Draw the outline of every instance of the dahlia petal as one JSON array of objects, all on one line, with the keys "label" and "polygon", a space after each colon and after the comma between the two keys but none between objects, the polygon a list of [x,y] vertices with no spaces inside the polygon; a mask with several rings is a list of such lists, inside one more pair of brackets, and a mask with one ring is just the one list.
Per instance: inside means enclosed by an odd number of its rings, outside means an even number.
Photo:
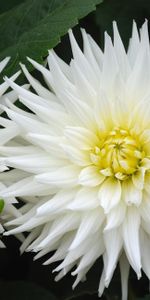
[{"label": "dahlia petal", "polygon": [[47,152],[49,153],[49,152],[53,155],[58,157],[59,158],[65,159],[66,157],[65,153],[63,153],[62,149],[59,147],[61,143],[62,142],[63,142],[62,138],[57,136],[51,136],[47,134],[48,135],[33,133],[28,133],[26,136],[28,140],[29,140],[34,144],[39,146]]},{"label": "dahlia petal", "polygon": [[[9,86],[9,85],[6,81],[4,82],[0,85],[0,96],[1,96],[5,93]],[[10,80],[12,80],[12,82],[16,80],[20,74],[21,73],[19,70],[18,72],[14,74],[14,75],[10,77]]]},{"label": "dahlia petal", "polygon": [[[17,101],[18,97],[17,93],[15,91],[11,91],[9,92],[8,92],[5,94],[1,96],[1,103],[2,105],[6,105],[8,103],[8,99],[10,103],[15,103],[13,102]],[[29,85],[27,84],[26,84],[22,86],[23,88],[28,90],[29,89]],[[3,110],[0,106],[0,111],[2,114]]]},{"label": "dahlia petal", "polygon": [[127,53],[130,63],[131,67],[133,67],[136,60],[137,54],[137,49],[139,49],[140,45],[139,35],[136,23],[134,22],[136,21],[133,21],[132,36],[129,42],[128,53]]},{"label": "dahlia petal", "polygon": [[140,212],[142,219],[146,222],[150,223],[150,205],[149,196],[145,191],[143,194],[143,200],[140,206]]},{"label": "dahlia petal", "polygon": [[[30,231],[30,229],[32,229],[38,226],[39,226],[45,222],[45,218],[40,218],[40,220],[36,219],[37,218],[32,218],[32,219],[21,225],[14,229],[12,229],[4,233],[4,235],[9,236],[7,235],[13,234],[17,234],[23,231]],[[15,225],[17,224],[18,226],[17,222],[16,224],[13,224],[13,222],[9,223],[11,222],[5,224],[6,226]]]},{"label": "dahlia petal", "polygon": [[85,167],[80,173],[79,178],[79,183],[84,186],[89,186],[93,187],[99,185],[105,180],[105,176],[99,173],[98,168],[93,166],[87,166],[89,167]]},{"label": "dahlia petal", "polygon": [[10,157],[6,157],[4,160],[5,163],[11,167],[14,167],[22,170],[28,172],[34,173],[37,174],[42,172],[40,171],[46,172],[47,170],[47,172],[51,169],[53,169],[55,165],[59,166],[61,165],[61,161],[56,160],[49,158],[48,154],[47,156],[37,152],[36,155],[31,153],[31,154]]},{"label": "dahlia petal", "polygon": [[64,133],[66,137],[72,144],[73,145],[83,150],[90,150],[93,146],[93,144],[98,145],[99,141],[97,136],[91,131],[85,128],[81,127],[76,127],[70,126],[65,129]]},{"label": "dahlia petal", "polygon": [[140,217],[139,213],[136,208],[132,207],[131,206],[128,210],[126,217],[125,221],[124,219],[123,230],[123,235],[125,251],[128,259],[132,267],[135,271],[139,279],[141,276],[141,257],[139,239],[139,233],[140,221]]},{"label": "dahlia petal", "polygon": [[96,94],[95,90],[89,82],[76,62],[74,61],[75,60],[71,61],[72,74],[75,84],[76,85],[78,89],[78,93],[81,100],[82,99],[85,103],[85,98],[86,100],[86,102],[90,104],[91,102],[94,103],[96,99],[97,94]]},{"label": "dahlia petal", "polygon": [[31,243],[39,234],[41,230],[42,229],[38,227],[36,228],[35,229],[35,230],[29,234],[27,238],[25,239],[20,248],[20,252],[22,255],[24,251],[25,251],[29,244],[31,244]]},{"label": "dahlia petal", "polygon": [[127,103],[122,95],[119,96],[115,98],[117,99],[114,99],[114,104],[115,104],[112,108],[112,113],[111,111],[113,121],[115,125],[120,127],[121,126],[122,128],[126,128],[127,125],[128,127],[129,121],[129,116],[130,110],[127,104]]},{"label": "dahlia petal", "polygon": [[149,196],[150,193],[150,183],[149,185],[150,179],[150,174],[148,171],[145,175],[145,182],[144,187],[144,191],[146,191]]},{"label": "dahlia petal", "polygon": [[121,74],[125,80],[127,79],[131,70],[130,69],[129,63],[128,61],[126,52],[123,44],[119,34],[116,22],[113,22],[113,26],[114,40],[114,48],[116,55],[117,61],[118,59],[118,63],[120,70]]},{"label": "dahlia petal", "polygon": [[[34,261],[40,258],[45,255],[51,251],[55,251],[59,246],[59,242],[57,238],[56,242],[54,238],[49,245],[42,250],[41,250],[35,255],[33,259]],[[31,251],[32,247],[31,247],[34,242],[35,250],[36,248],[34,241],[27,249],[26,251]],[[45,265],[45,263],[42,264]],[[38,252],[38,249],[37,250]]]},{"label": "dahlia petal", "polygon": [[[48,51],[48,53],[51,52],[55,58],[55,59],[59,65],[59,66],[61,70],[66,76],[67,77],[70,79],[70,75],[71,75],[70,69],[67,63],[64,62],[56,53],[53,49],[52,49]],[[47,59],[49,67],[50,68],[49,60],[49,56],[48,55]]]},{"label": "dahlia petal", "polygon": [[5,184],[5,185],[9,183],[9,184],[16,183],[16,181],[17,181],[26,177],[27,175],[27,173],[23,171],[17,169],[15,170],[9,170],[9,172],[1,173],[0,174],[0,181]]},{"label": "dahlia petal", "polygon": [[45,80],[45,81],[50,89],[53,88],[53,79],[51,73],[51,72],[41,65],[32,59],[28,57],[27,58],[28,60],[35,68],[36,69],[41,72]]},{"label": "dahlia petal", "polygon": [[95,118],[100,129],[103,129],[103,126],[105,130],[108,129],[112,128],[112,119],[111,117],[112,113],[109,100],[108,99],[105,93],[101,90],[100,89],[98,96],[100,101],[97,101],[94,112],[95,114]]},{"label": "dahlia petal", "polygon": [[52,257],[44,262],[44,265],[47,265],[53,262],[58,261],[64,259],[67,253],[69,246],[70,246],[74,236],[74,233],[70,232],[61,240],[61,242],[59,247]]},{"label": "dahlia petal", "polygon": [[6,247],[2,241],[0,239],[0,248],[6,248]]},{"label": "dahlia petal", "polygon": [[[86,103],[82,101],[78,98],[72,94],[67,90],[63,90],[62,93],[61,101],[62,101],[66,109],[66,110],[71,116],[74,121],[74,123],[79,122],[79,125],[83,126],[90,128],[90,125],[93,129],[94,116],[91,113],[90,106]],[[65,102],[64,100],[65,98]]]},{"label": "dahlia petal", "polygon": [[28,117],[24,115],[20,115],[20,114],[15,112],[11,110],[6,108],[7,109],[5,109],[8,115],[22,130],[31,132],[36,133],[40,133],[42,134],[43,132],[47,134],[51,134],[52,130],[45,124],[34,119],[32,115],[30,114],[28,114]]},{"label": "dahlia petal", "polygon": [[81,151],[81,150],[76,148],[72,146],[61,143],[60,145],[63,149],[66,154],[66,155],[70,160],[71,161],[75,164],[79,165],[80,166],[87,166],[91,164],[91,159],[90,161],[89,153],[85,151]]},{"label": "dahlia petal", "polygon": [[[138,63],[135,63],[131,73],[130,72],[130,76],[128,78],[127,85],[128,93],[136,102],[137,104],[137,101],[145,96],[146,92],[148,92],[149,83],[150,63],[149,54],[146,47],[142,44],[142,50],[138,53],[136,61],[138,61]],[[140,89],[138,88],[139,86],[140,84]],[[132,76],[132,81],[131,79]]]},{"label": "dahlia petal", "polygon": [[[64,268],[65,268],[69,265],[73,263],[75,264],[77,260],[87,253],[87,247],[89,250],[91,243],[91,242],[95,244],[95,242],[96,244],[98,239],[99,241],[99,255],[104,252],[104,244],[100,237],[100,236],[99,232],[97,232],[91,237],[87,237],[87,238],[83,240],[82,244],[78,246],[73,249],[70,250],[70,246],[69,249],[68,248],[67,253],[63,262],[54,270],[59,271]],[[72,237],[73,239],[74,237],[74,231]]]},{"label": "dahlia petal", "polygon": [[100,208],[96,210],[92,212],[94,213],[87,212],[89,213],[85,213],[83,217],[80,225],[74,240],[70,247],[70,250],[75,248],[85,240],[89,234],[89,233],[94,234],[101,226],[104,220],[104,216]]},{"label": "dahlia petal", "polygon": [[106,231],[112,230],[113,229],[121,225],[124,219],[126,211],[126,207],[124,203],[121,201],[118,205],[107,214],[107,223],[104,229]]},{"label": "dahlia petal", "polygon": [[68,266],[60,272],[59,273],[55,278],[55,282],[59,281],[61,279],[72,269],[73,265],[74,264],[71,264]]},{"label": "dahlia petal", "polygon": [[51,188],[42,184],[36,182],[33,176],[29,176],[29,177],[23,179],[14,184],[9,186],[8,188],[1,191],[1,196],[4,197],[8,197],[12,196],[16,197],[38,195],[36,196],[45,195],[49,195],[51,192]]},{"label": "dahlia petal", "polygon": [[[39,245],[45,238],[49,234],[52,224],[51,222],[48,222],[44,227],[43,226],[39,236],[30,244],[26,250],[27,251],[31,251],[34,247],[34,251],[36,252],[39,251],[38,247]],[[43,247],[45,248],[41,250],[40,251],[34,258],[36,259],[37,255],[41,256],[41,254],[44,250],[45,255],[47,253],[47,249],[49,249],[49,251],[51,251],[56,250],[59,244],[59,238],[58,237],[51,239],[51,240],[47,247]],[[36,229],[35,227],[34,230]],[[41,229],[41,226],[40,227]]]},{"label": "dahlia petal", "polygon": [[66,190],[62,190],[55,195],[49,200],[38,208],[37,211],[37,215],[41,216],[46,214],[51,214],[55,212],[55,213],[64,209],[65,206],[67,205],[68,208],[68,203],[71,203],[75,196],[77,191],[77,189],[71,189],[70,191],[68,188],[66,192]]},{"label": "dahlia petal", "polygon": [[98,295],[100,298],[103,293],[105,288],[105,271],[107,260],[107,256],[105,252],[103,255],[103,257],[104,269],[103,269],[99,284],[98,293]]},{"label": "dahlia petal", "polygon": [[[53,87],[55,91],[55,93],[59,95],[59,92],[60,94],[62,88],[66,88],[70,90],[74,90],[74,87],[70,80],[68,78],[62,71],[62,70],[59,65],[59,63],[56,58],[56,57],[53,52],[54,51],[49,51],[48,59],[48,63],[50,68],[50,70],[53,80]],[[59,81],[59,85],[57,84]]]},{"label": "dahlia petal", "polygon": [[88,272],[91,267],[91,265],[85,268],[86,269],[81,270],[76,279],[72,287],[72,289],[76,289],[75,288],[81,280],[82,281],[84,282],[86,279],[85,274]]},{"label": "dahlia petal", "polygon": [[72,165],[64,167],[60,168],[59,167],[56,171],[48,172],[49,173],[39,174],[40,175],[36,176],[36,180],[39,182],[53,185],[61,187],[68,186],[73,186],[77,185],[77,180],[80,169],[76,166]]},{"label": "dahlia petal", "polygon": [[84,42],[83,48],[84,48],[83,50],[84,54],[88,61],[91,65],[94,70],[94,71],[97,76],[98,79],[100,75],[100,70],[96,60],[94,54],[92,50],[93,50],[90,43],[88,36],[86,33],[87,32],[83,29],[81,29],[81,31],[83,39],[83,44]]},{"label": "dahlia petal", "polygon": [[[142,267],[147,277],[150,279],[150,261],[149,256],[150,246],[150,242],[148,234],[144,232],[145,231],[141,229],[140,232],[140,241],[141,255]],[[144,248],[143,246],[144,244]]]},{"label": "dahlia petal", "polygon": [[67,206],[68,209],[80,211],[81,209],[81,211],[93,209],[99,206],[98,195],[98,190],[97,188],[93,188],[93,189],[86,187],[82,187],[77,193],[74,199]]},{"label": "dahlia petal", "polygon": [[76,214],[67,214],[69,215],[62,216],[56,219],[53,224],[48,235],[44,238],[38,246],[38,250],[43,249],[43,247],[46,247],[48,243],[50,243],[51,240],[57,237],[59,240],[60,236],[63,236],[64,234],[65,233],[71,231],[77,228],[79,224],[80,220],[80,215]]},{"label": "dahlia petal", "polygon": [[11,128],[10,126],[6,128],[1,129],[0,134],[0,145],[2,145],[6,143],[12,139],[16,136],[18,135],[19,131],[18,127],[13,124],[13,125]]},{"label": "dahlia petal", "polygon": [[121,280],[122,294],[122,300],[127,300],[128,298],[128,282],[129,274],[130,266],[126,257],[124,253],[121,256],[119,261],[120,265]]},{"label": "dahlia petal", "polygon": [[25,65],[24,64],[20,64],[21,68],[29,82],[40,97],[44,97],[42,98],[51,100],[53,97],[53,95],[49,90],[42,86],[42,84],[31,75],[28,71]]},{"label": "dahlia petal", "polygon": [[96,75],[92,69],[89,63],[79,47],[77,43],[71,30],[69,30],[69,36],[72,49],[73,55],[75,60],[78,64],[79,67],[85,75],[89,81],[90,82],[91,82],[94,86],[97,81]]},{"label": "dahlia petal", "polygon": [[37,148],[32,146],[19,146],[19,143],[18,145],[11,147],[13,146],[0,146],[0,153],[5,156],[9,156],[12,155],[16,156],[19,155],[34,154],[36,152]]},{"label": "dahlia petal", "polygon": [[122,199],[126,204],[130,206],[130,205],[135,204],[137,206],[139,206],[142,200],[142,192],[139,188],[135,187],[135,184],[134,186],[132,182],[129,178],[129,180],[124,181],[122,185]]},{"label": "dahlia petal", "polygon": [[140,168],[140,170],[139,170],[135,173],[132,175],[132,179],[133,183],[137,189],[143,189],[144,185],[145,175],[145,170],[144,168]]},{"label": "dahlia petal", "polygon": [[101,242],[100,240],[99,242],[95,243],[95,245],[88,251],[87,252],[81,259],[79,264],[75,271],[73,272],[72,273],[73,276],[78,274],[80,272],[87,267],[88,267],[92,264],[93,265],[97,258],[102,254],[101,249],[100,241]]},{"label": "dahlia petal", "polygon": [[[111,91],[113,87],[116,76],[119,70],[119,67],[117,62],[115,53],[112,42],[110,37],[106,32],[105,35],[105,41],[104,50],[105,54],[103,60],[102,80],[101,85],[105,90],[106,88],[107,94],[111,93]],[[109,90],[108,88],[109,86]]]},{"label": "dahlia petal", "polygon": [[[96,61],[99,66],[100,70],[102,70],[103,58],[103,53],[98,45],[94,40],[88,33],[87,35],[88,39],[91,46],[92,51],[96,59]],[[86,53],[85,54],[86,56]]]},{"label": "dahlia petal", "polygon": [[[144,49],[149,50],[149,39],[148,26],[148,22],[146,19],[145,21],[141,28],[140,27],[140,31],[141,45],[145,46],[143,48],[146,48]],[[142,47],[140,48],[142,49]]]},{"label": "dahlia petal", "polygon": [[17,94],[23,98],[27,99],[36,104],[38,104],[48,108],[50,107],[62,109],[62,106],[58,103],[58,99],[56,97],[53,93],[51,93],[48,99],[50,100],[44,99],[43,98],[22,87],[13,82],[11,79],[5,78],[6,82],[17,92]]},{"label": "dahlia petal", "polygon": [[1,61],[0,64],[0,71],[1,73],[9,61],[10,59],[10,57],[7,57]]},{"label": "dahlia petal", "polygon": [[109,178],[107,179],[106,179],[104,183],[101,185],[98,196],[99,198],[100,204],[104,209],[105,213],[107,213],[114,207],[118,204],[121,198],[121,185],[119,181],[115,179]]},{"label": "dahlia petal", "polygon": [[47,121],[47,123],[53,125],[53,123],[57,121],[56,125],[55,123],[56,128],[60,128],[60,129],[67,124],[68,120],[68,118],[66,114],[65,113],[55,109],[51,108],[48,109],[40,105],[33,103],[30,101],[22,97],[20,97],[20,101],[25,105],[31,109],[42,121]]},{"label": "dahlia petal", "polygon": [[123,241],[120,230],[118,229],[115,229],[105,232],[104,237],[104,241],[106,249],[107,257],[107,263],[105,267],[105,284],[106,288],[108,286],[113,274],[114,270],[115,270],[119,255],[121,251],[123,243]]}]

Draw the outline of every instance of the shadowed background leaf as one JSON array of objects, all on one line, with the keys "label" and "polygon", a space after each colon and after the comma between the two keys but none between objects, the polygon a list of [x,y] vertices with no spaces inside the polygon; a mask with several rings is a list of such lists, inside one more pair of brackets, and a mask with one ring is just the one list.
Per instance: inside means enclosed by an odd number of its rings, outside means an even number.
[{"label": "shadowed background leaf", "polygon": [[34,300],[57,300],[57,298],[49,291],[35,284],[30,282],[18,281],[13,281],[11,282],[2,282],[0,283],[0,287],[1,299],[10,300]]}]

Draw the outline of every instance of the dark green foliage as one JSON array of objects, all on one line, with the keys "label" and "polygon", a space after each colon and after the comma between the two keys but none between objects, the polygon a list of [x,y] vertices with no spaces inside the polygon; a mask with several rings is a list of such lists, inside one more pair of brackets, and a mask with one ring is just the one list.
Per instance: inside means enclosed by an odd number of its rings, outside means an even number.
[{"label": "dark green foliage", "polygon": [[2,300],[46,300],[57,300],[57,298],[49,291],[33,283],[26,282],[22,281],[13,281],[11,282],[0,282],[0,292],[1,296],[0,296]]},{"label": "dark green foliage", "polygon": [[0,16],[0,36],[4,36],[0,44],[0,60],[7,56],[11,56],[12,58],[10,64],[5,70],[5,74],[10,75],[18,70],[18,63],[26,61],[26,56],[29,56],[42,63],[42,58],[47,55],[47,50],[57,45],[60,41],[61,36],[67,33],[69,28],[74,26],[79,22],[77,21],[96,9],[96,5],[102,2],[102,0],[38,0],[28,0],[8,11]]}]

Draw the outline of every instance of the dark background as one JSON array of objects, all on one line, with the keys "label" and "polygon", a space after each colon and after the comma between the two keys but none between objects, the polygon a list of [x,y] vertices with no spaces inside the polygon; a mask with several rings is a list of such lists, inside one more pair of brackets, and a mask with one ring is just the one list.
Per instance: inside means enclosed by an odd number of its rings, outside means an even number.
[{"label": "dark background", "polygon": [[[51,273],[56,264],[49,266],[42,266],[43,259],[33,262],[33,253],[26,253],[20,256],[19,251],[20,244],[15,237],[3,238],[3,239],[7,247],[6,249],[0,249],[0,300],[54,300],[58,299],[63,300],[71,299],[86,300],[93,299],[91,300],[99,299],[97,296],[97,289],[102,268],[102,261],[98,260],[89,273],[87,277],[87,282],[78,284],[80,285],[74,291],[70,290],[73,280],[70,275],[68,275],[58,283],[54,282],[54,274]],[[97,6],[97,10],[93,12],[79,22],[79,24],[74,29],[74,33],[82,48],[82,43],[80,31],[80,27],[84,28],[92,35],[99,45],[103,48],[103,34],[105,30],[112,36],[112,21],[116,20],[123,40],[126,48],[128,45],[128,40],[131,35],[132,25],[133,19],[137,21],[138,27],[142,25],[145,19],[150,19],[150,0],[122,0],[105,0],[101,5]],[[130,274],[129,287],[129,299],[132,300],[137,299],[146,300],[150,299],[148,295],[148,289],[149,285],[148,280],[143,274],[143,279],[138,282],[135,275],[131,270]],[[119,269],[116,269],[112,282],[109,288],[101,299],[112,300],[121,300]],[[56,46],[55,50],[65,61],[69,62],[71,57],[71,51],[67,35],[62,38],[60,44]],[[12,0],[0,0],[0,14],[10,10],[17,5],[26,1]],[[38,76],[35,71],[32,72],[37,76]]]}]

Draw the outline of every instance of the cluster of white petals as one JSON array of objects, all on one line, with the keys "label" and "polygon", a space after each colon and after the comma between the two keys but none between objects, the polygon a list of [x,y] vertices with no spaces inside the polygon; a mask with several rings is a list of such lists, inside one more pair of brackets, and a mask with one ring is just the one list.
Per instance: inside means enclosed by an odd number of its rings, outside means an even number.
[{"label": "cluster of white petals", "polygon": [[142,269],[150,280],[150,261],[149,257],[150,249],[150,47],[146,21],[138,34],[135,22],[127,53],[125,50],[115,22],[113,43],[107,32],[105,36],[105,44],[103,52],[91,37],[82,29],[83,43],[83,53],[79,47],[71,30],[69,33],[73,56],[69,65],[60,59],[52,49],[47,57],[48,69],[29,58],[30,63],[43,75],[47,88],[34,78],[22,64],[21,67],[32,88],[32,92],[18,85],[6,77],[6,81],[17,94],[21,103],[30,110],[26,111],[17,107],[7,98],[6,105],[1,106],[10,119],[0,118],[0,124],[5,128],[0,131],[0,142],[5,139],[5,144],[0,145],[0,163],[12,169],[0,175],[1,182],[8,187],[0,191],[1,198],[7,199],[19,197],[24,203],[23,207],[17,212],[21,215],[12,221],[7,222],[5,226],[14,226],[6,234],[15,234],[28,231],[29,235],[21,247],[21,251],[27,250],[37,252],[35,259],[49,253],[50,257],[44,264],[46,265],[56,261],[62,261],[54,271],[59,272],[56,277],[57,281],[73,268],[72,275],[76,277],[73,288],[84,278],[90,268],[99,257],[103,258],[104,266],[98,290],[100,296],[110,282],[117,264],[120,265],[122,288],[122,299],[127,300],[127,284],[129,273],[129,265],[133,268],[140,279]]},{"label": "cluster of white petals", "polygon": [[[18,217],[20,214],[17,210],[12,204],[17,202],[15,198],[13,197],[8,197],[5,199],[0,199],[0,235],[4,230],[2,224],[8,219],[14,217]],[[6,92],[8,91],[9,85],[7,82],[4,82],[0,84],[0,103],[2,104],[6,104],[6,99],[9,99],[9,101],[14,102],[17,100],[18,96],[15,91]],[[1,129],[3,132],[2,136],[1,134],[0,146],[2,146],[6,143],[13,137],[15,136],[14,131],[11,127],[8,120],[2,118],[2,122],[0,122],[1,128],[4,128],[8,123],[8,127],[5,129]],[[0,73],[2,72],[9,61],[11,57],[7,57],[1,61],[0,64]],[[0,177],[3,176],[1,173],[10,169],[4,164],[6,163],[0,162],[0,173]],[[12,76],[10,80],[14,80],[19,76],[20,72],[18,72]],[[6,187],[3,182],[2,183],[0,179],[0,190],[2,190]],[[4,243],[0,240],[0,248],[1,248],[5,247]],[[1,114],[4,110],[0,108],[0,112]],[[8,180],[8,185],[9,183],[9,178]]]}]

